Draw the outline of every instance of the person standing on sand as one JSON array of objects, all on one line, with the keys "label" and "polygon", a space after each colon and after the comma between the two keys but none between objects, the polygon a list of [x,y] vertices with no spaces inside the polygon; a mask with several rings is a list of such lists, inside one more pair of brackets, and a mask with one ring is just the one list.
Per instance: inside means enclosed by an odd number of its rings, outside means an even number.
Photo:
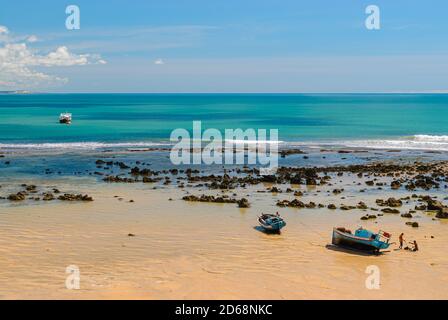
[{"label": "person standing on sand", "polygon": [[399,241],[400,245],[399,244],[399,249],[402,249],[403,248],[404,238],[404,233],[401,233],[399,237]]}]

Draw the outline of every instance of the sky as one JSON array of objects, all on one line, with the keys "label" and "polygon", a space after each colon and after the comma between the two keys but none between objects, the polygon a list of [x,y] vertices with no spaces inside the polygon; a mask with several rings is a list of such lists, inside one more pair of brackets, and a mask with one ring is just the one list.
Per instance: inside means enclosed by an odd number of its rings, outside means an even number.
[{"label": "sky", "polygon": [[[448,2],[444,0],[337,0],[224,0],[102,0],[42,1],[0,0],[0,90],[27,90],[45,92],[205,92],[310,92],[448,92]],[[66,29],[66,8],[74,4],[80,9],[80,30]],[[369,30],[365,24],[367,18],[366,9],[369,5],[376,5],[380,11],[380,30]]]}]

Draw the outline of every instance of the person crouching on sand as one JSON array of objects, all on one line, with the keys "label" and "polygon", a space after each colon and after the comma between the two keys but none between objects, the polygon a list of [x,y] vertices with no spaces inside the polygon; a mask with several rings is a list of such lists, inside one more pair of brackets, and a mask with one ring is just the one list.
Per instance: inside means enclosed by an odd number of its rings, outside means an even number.
[{"label": "person crouching on sand", "polygon": [[415,239],[413,242],[414,248],[411,250],[415,252],[419,250],[418,245]]},{"label": "person crouching on sand", "polygon": [[403,248],[404,238],[404,233],[401,233],[399,237],[399,241],[400,245],[399,244],[399,249],[402,249]]}]

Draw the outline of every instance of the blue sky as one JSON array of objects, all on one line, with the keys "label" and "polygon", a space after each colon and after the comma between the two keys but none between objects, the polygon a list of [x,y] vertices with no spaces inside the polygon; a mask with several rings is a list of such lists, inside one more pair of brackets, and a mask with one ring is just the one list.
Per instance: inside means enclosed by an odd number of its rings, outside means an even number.
[{"label": "blue sky", "polygon": [[[448,91],[448,5],[446,1],[378,0],[317,0],[311,1],[219,0],[73,1],[12,1],[0,0],[0,24],[9,30],[0,39],[0,58],[9,63],[0,78],[0,90],[23,89],[58,92],[411,92],[418,91],[431,92]],[[81,30],[69,30],[65,29],[66,5],[76,4],[81,10]],[[366,17],[365,8],[373,3],[381,9],[381,30],[367,30],[364,24]],[[24,51],[29,57],[24,61],[11,60]],[[26,47],[10,46],[25,43]],[[18,65],[11,69],[11,61]],[[31,36],[35,36],[33,41],[26,40]]]}]

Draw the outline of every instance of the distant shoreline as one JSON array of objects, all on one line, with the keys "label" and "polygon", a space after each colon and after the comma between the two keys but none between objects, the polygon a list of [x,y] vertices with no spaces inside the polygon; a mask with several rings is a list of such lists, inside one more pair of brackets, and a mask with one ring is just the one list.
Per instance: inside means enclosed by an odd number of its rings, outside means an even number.
[{"label": "distant shoreline", "polygon": [[0,91],[0,95],[12,95],[29,94],[36,94],[37,92],[28,91],[24,90],[16,90],[14,91]]},{"label": "distant shoreline", "polygon": [[23,90],[12,90],[10,91],[0,91],[0,95],[17,94],[17,95],[26,94],[70,95],[74,94],[79,95],[287,95],[313,95],[317,96],[326,95],[332,95],[336,96],[345,95],[351,95],[355,96],[360,95],[448,95],[448,91],[439,90],[431,91],[404,91],[382,92],[305,92],[50,92],[52,91],[44,92],[38,92]]}]

